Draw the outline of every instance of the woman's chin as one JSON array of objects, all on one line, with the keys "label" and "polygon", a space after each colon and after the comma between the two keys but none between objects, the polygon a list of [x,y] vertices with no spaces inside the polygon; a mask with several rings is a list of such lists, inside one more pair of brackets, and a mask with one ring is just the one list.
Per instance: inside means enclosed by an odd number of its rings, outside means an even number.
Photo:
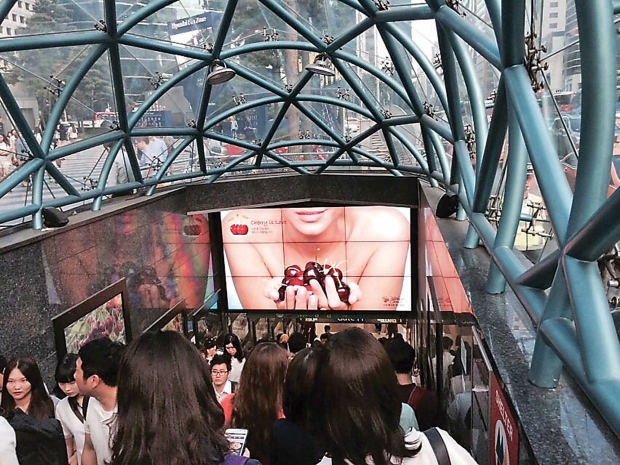
[{"label": "woman's chin", "polygon": [[307,237],[312,238],[316,238],[317,242],[320,239],[326,240],[323,238],[318,237],[323,235],[329,225],[325,225],[322,223],[303,223],[298,229],[300,233]]}]

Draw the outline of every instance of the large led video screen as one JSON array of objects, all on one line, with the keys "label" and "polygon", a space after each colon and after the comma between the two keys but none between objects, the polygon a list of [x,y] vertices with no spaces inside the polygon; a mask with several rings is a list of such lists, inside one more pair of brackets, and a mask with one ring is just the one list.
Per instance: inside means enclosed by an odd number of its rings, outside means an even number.
[{"label": "large led video screen", "polygon": [[211,242],[208,218],[204,215],[189,216],[175,212],[163,205],[156,204],[127,211],[64,233],[44,242],[43,251],[46,279],[50,304],[68,307],[88,298],[95,291],[122,278],[127,278],[128,300],[131,304],[136,332],[140,333],[152,320],[144,310],[168,310],[175,302],[184,299],[188,309],[198,309],[215,293],[211,255]]},{"label": "large led video screen", "polygon": [[229,310],[280,310],[297,311],[320,310],[340,311],[353,310],[384,311],[411,311],[410,208],[369,206],[365,207],[317,207],[237,210],[222,212],[222,231],[225,256],[226,284]]}]

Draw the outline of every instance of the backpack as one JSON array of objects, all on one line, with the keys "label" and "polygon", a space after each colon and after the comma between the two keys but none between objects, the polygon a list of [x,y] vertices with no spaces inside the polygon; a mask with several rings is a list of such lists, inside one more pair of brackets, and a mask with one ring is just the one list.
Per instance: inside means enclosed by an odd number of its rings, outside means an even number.
[{"label": "backpack", "polygon": [[16,435],[16,451],[20,465],[65,465],[68,463],[67,450],[62,427],[59,421],[53,418],[43,419],[37,419],[30,416],[19,409],[15,409],[7,419],[7,420],[14,430]]}]

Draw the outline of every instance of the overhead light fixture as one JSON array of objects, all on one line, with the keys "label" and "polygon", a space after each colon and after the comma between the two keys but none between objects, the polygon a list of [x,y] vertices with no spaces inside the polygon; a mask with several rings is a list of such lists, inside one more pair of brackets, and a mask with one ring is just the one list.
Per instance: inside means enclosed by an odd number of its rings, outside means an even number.
[{"label": "overhead light fixture", "polygon": [[316,56],[314,63],[307,65],[305,69],[313,73],[325,76],[334,77],[335,73],[331,66],[331,62],[328,55],[325,53],[321,53]]},{"label": "overhead light fixture", "polygon": [[213,85],[221,84],[230,80],[237,75],[233,69],[227,68],[226,64],[220,60],[214,60],[211,65],[209,69],[209,73],[206,80],[208,84]]}]

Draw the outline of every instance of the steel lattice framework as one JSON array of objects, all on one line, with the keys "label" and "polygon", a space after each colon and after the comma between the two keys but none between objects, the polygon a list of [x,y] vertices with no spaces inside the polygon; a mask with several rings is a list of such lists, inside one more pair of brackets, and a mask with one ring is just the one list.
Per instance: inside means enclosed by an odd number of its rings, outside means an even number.
[{"label": "steel lattice framework", "polygon": [[[575,0],[581,56],[582,104],[579,160],[574,190],[570,187],[534,92],[526,60],[528,1],[516,0],[473,2],[489,16],[494,35],[484,34],[468,15],[459,14],[459,2],[427,0],[426,4],[388,4],[380,0],[339,0],[340,6],[353,9],[358,22],[340,25],[339,34],[328,40],[280,0],[257,0],[260,7],[296,33],[283,39],[230,45],[228,33],[243,0],[227,1],[211,48],[193,48],[151,39],[131,32],[140,22],[174,4],[175,0],[154,0],[134,8],[133,14],[119,20],[115,0],[103,0],[103,29],[42,36],[20,36],[0,40],[0,52],[25,54],[34,49],[88,45],[87,53],[55,101],[39,143],[4,77],[0,74],[0,98],[33,157],[0,184],[0,198],[31,176],[33,184],[32,197],[25,206],[0,213],[0,223],[32,215],[34,229],[42,227],[41,210],[47,206],[65,206],[91,199],[95,210],[105,207],[104,196],[132,188],[147,188],[146,195],[152,194],[159,183],[189,180],[215,182],[236,171],[251,174],[286,169],[302,174],[319,174],[336,167],[381,168],[396,176],[418,175],[457,194],[471,225],[465,247],[476,247],[480,239],[493,259],[487,291],[500,294],[508,282],[539,329],[529,378],[536,386],[556,387],[563,367],[576,379],[618,436],[620,432],[620,348],[597,261],[620,240],[620,191],[607,198],[613,147],[616,92],[616,29],[613,15],[620,12],[620,2],[608,0]],[[127,108],[120,48],[128,47],[188,58],[188,65],[157,87],[133,113],[118,112],[117,128],[63,147],[52,149],[53,133],[81,80],[105,53],[109,58],[116,109]],[[264,95],[214,114],[208,111],[214,89],[205,81],[193,123],[182,127],[138,128],[138,121],[160,97],[194,73],[205,72],[214,60],[221,60],[242,79],[261,88]],[[328,54],[344,87],[357,97],[349,101],[325,93],[307,92],[307,84],[317,77],[305,69],[287,88],[265,79],[242,64],[244,55],[267,51],[284,53],[288,50]],[[532,164],[558,246],[556,251],[527,269],[512,250],[521,217],[528,164]],[[80,193],[53,162],[108,142],[114,143],[94,189]],[[263,105],[277,105],[272,124],[260,140],[240,140],[215,131],[215,126],[233,116]],[[173,136],[181,140],[154,175],[143,177],[131,138],[146,135]],[[393,75],[364,60],[348,47],[372,27],[380,36],[393,64]],[[431,19],[436,22],[441,74],[401,25]],[[362,115],[371,123],[354,137],[347,137],[324,120],[314,104],[329,105]],[[280,140],[274,136],[290,108],[295,108],[327,136]],[[484,59],[500,76],[492,116],[488,117],[478,71],[471,56]],[[407,105],[402,114],[393,115],[359,78],[359,70],[373,77]],[[210,166],[202,139],[215,140],[242,148],[243,154],[222,166]],[[118,151],[126,150],[136,182],[108,187],[107,180]],[[324,160],[294,160],[276,150],[283,147],[318,145],[334,148]],[[496,225],[489,218],[489,205],[497,174],[504,162],[506,171],[501,217]],[[194,143],[197,150],[199,170],[168,175],[173,160]],[[445,112],[445,121],[435,117],[416,83],[412,64],[423,72],[436,97],[436,111]],[[390,155],[384,159],[364,148],[363,142],[379,133]],[[47,172],[67,194],[55,199],[44,199],[44,180]],[[469,106],[476,145],[472,154],[463,117],[463,101]],[[0,18],[5,19],[17,0],[0,1]],[[419,145],[409,137],[407,126],[418,126],[421,135]]]}]

